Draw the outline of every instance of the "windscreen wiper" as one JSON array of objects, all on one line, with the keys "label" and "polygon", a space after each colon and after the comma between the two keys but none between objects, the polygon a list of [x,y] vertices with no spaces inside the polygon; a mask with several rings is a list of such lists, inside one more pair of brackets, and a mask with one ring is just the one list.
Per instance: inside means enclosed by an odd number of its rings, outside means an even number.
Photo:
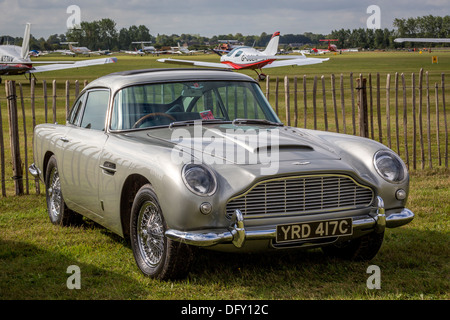
[{"label": "windscreen wiper", "polygon": [[199,123],[203,124],[208,123],[208,124],[221,123],[229,123],[230,121],[223,120],[219,119],[194,119],[196,120],[191,120],[177,121],[170,123],[169,128],[169,129],[174,127],[181,126],[185,126],[194,125]]},{"label": "windscreen wiper", "polygon": [[245,119],[237,118],[239,119],[234,119],[232,122],[233,125],[238,124],[261,124],[277,126],[284,126],[284,124],[280,122],[275,122],[264,119]]}]

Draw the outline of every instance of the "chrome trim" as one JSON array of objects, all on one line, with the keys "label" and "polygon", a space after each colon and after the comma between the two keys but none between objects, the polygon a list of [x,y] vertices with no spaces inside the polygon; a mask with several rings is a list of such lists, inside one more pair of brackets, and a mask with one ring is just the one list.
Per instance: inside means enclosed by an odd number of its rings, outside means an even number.
[{"label": "chrome trim", "polygon": [[396,212],[388,213],[386,219],[386,227],[389,228],[393,228],[401,226],[407,224],[413,220],[415,216],[413,212],[407,208],[403,208],[400,212]]},{"label": "chrome trim", "polygon": [[[173,240],[183,242],[190,245],[201,246],[205,247],[229,242],[233,243],[236,248],[241,248],[247,240],[268,240],[276,238],[276,226],[271,226],[266,228],[256,229],[255,228],[249,229],[245,228],[242,214],[240,210],[236,210],[232,217],[232,221],[228,229],[224,229],[189,231],[181,231],[170,229],[164,235]],[[371,229],[378,233],[384,232],[386,227],[391,228],[397,227],[408,223],[414,218],[414,214],[408,209],[404,209],[398,213],[391,213],[386,218],[384,203],[381,197],[377,197],[377,206],[375,215],[371,214],[357,217],[353,217],[352,224],[354,231],[368,232]]]},{"label": "chrome trim", "polygon": [[31,175],[36,178],[39,178],[41,174],[41,172],[34,163],[30,165],[28,169]]},{"label": "chrome trim", "polygon": [[349,210],[359,208],[368,208],[374,199],[374,192],[370,187],[362,185],[349,176],[338,174],[324,174],[322,175],[310,175],[288,176],[264,180],[258,182],[245,192],[231,198],[227,201],[227,217],[230,218],[233,212],[238,209],[243,213],[246,219],[285,215],[298,214],[302,215],[320,212],[325,212]]},{"label": "chrome trim", "polygon": [[386,227],[386,223],[385,208],[383,199],[379,196],[377,196],[377,206],[378,206],[376,219],[375,232],[378,233],[384,233]]}]

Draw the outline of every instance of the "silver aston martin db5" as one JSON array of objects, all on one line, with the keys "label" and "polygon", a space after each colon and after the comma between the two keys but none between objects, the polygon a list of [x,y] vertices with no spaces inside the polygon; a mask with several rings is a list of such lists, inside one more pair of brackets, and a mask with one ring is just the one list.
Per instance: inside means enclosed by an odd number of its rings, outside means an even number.
[{"label": "silver aston martin db5", "polygon": [[193,247],[199,247],[230,252],[247,252],[321,247],[326,254],[347,259],[371,260],[380,249],[386,228],[396,227],[409,223],[415,216],[405,205],[408,196],[409,178],[407,168],[398,155],[380,143],[361,137],[284,126],[272,109],[256,81],[245,75],[229,71],[202,69],[152,69],[114,73],[92,81],[80,94],[72,108],[65,124],[40,124],[34,131],[34,163],[29,169],[34,176],[39,176],[45,183],[48,214],[52,223],[65,226],[75,224],[84,216],[130,240],[136,263],[145,275],[161,279],[186,277],[193,258]]}]

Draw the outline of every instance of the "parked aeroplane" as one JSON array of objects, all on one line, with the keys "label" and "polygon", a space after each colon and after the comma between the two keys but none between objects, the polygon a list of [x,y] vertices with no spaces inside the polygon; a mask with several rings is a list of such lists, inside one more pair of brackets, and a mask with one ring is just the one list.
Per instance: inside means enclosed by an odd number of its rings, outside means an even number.
[{"label": "parked aeroplane", "polygon": [[[117,61],[117,58],[94,59],[90,60],[74,61],[31,61],[30,57],[29,46],[30,33],[31,23],[26,23],[25,32],[22,45],[21,47],[13,45],[0,45],[0,75],[10,75],[29,74],[31,75],[39,72],[52,71],[64,69],[84,67],[109,63],[113,63]],[[37,64],[46,64],[41,66],[32,66]]]},{"label": "parked aeroplane", "polygon": [[145,54],[146,53],[141,50],[139,50],[135,49],[134,51],[126,50],[120,51],[127,54],[136,55],[144,56]]},{"label": "parked aeroplane", "polygon": [[[279,42],[280,32],[275,32],[265,50],[261,52],[254,48],[250,47],[236,47],[226,55],[222,55],[220,59],[220,63],[197,61],[174,59],[159,59],[156,61],[165,63],[186,64],[197,66],[219,68],[233,69],[237,70],[244,69],[253,69],[258,75],[258,79],[261,80],[265,79],[266,75],[262,73],[262,68],[269,68],[295,65],[300,66],[320,63],[329,59],[307,58],[303,55],[277,55]],[[257,69],[259,69],[261,73],[258,73]]]},{"label": "parked aeroplane", "polygon": [[138,50],[144,53],[156,53],[157,50],[156,49],[154,46],[145,46],[146,43],[153,43],[150,41],[135,41],[131,43],[134,44],[141,44],[141,50]]},{"label": "parked aeroplane", "polygon": [[68,44],[69,46],[69,50],[64,51],[63,54],[70,55],[74,56],[78,54],[91,56],[89,55],[104,55],[109,53],[109,50],[103,50],[93,51],[86,47],[76,47],[72,46],[72,44],[76,44],[79,42],[62,42],[59,44]]},{"label": "parked aeroplane", "polygon": [[338,49],[336,45],[330,43],[333,41],[340,41],[337,39],[321,39],[318,41],[328,42],[328,49],[321,49],[313,48],[312,51],[319,54],[329,52],[356,52],[359,50],[357,49]]}]

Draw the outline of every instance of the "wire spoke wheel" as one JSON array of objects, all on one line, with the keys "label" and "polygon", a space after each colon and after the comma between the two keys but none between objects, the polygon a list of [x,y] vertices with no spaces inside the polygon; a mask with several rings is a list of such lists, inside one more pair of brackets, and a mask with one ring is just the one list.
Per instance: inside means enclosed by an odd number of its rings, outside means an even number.
[{"label": "wire spoke wheel", "polygon": [[53,167],[50,173],[50,178],[49,180],[50,184],[47,191],[48,192],[49,210],[50,215],[56,220],[58,219],[61,213],[61,207],[62,199],[60,181],[59,175],[57,167]]},{"label": "wire spoke wheel", "polygon": [[163,280],[184,278],[189,271],[193,256],[191,248],[185,244],[168,239],[165,235],[167,228],[167,223],[156,194],[153,188],[149,183],[140,188],[135,197],[133,203],[131,210],[130,223],[130,238],[134,257],[137,265],[142,272],[147,276]]},{"label": "wire spoke wheel", "polygon": [[158,206],[152,201],[147,201],[142,206],[139,212],[137,228],[138,228],[138,246],[145,263],[151,267],[155,267],[160,263],[164,253],[164,228]]}]

